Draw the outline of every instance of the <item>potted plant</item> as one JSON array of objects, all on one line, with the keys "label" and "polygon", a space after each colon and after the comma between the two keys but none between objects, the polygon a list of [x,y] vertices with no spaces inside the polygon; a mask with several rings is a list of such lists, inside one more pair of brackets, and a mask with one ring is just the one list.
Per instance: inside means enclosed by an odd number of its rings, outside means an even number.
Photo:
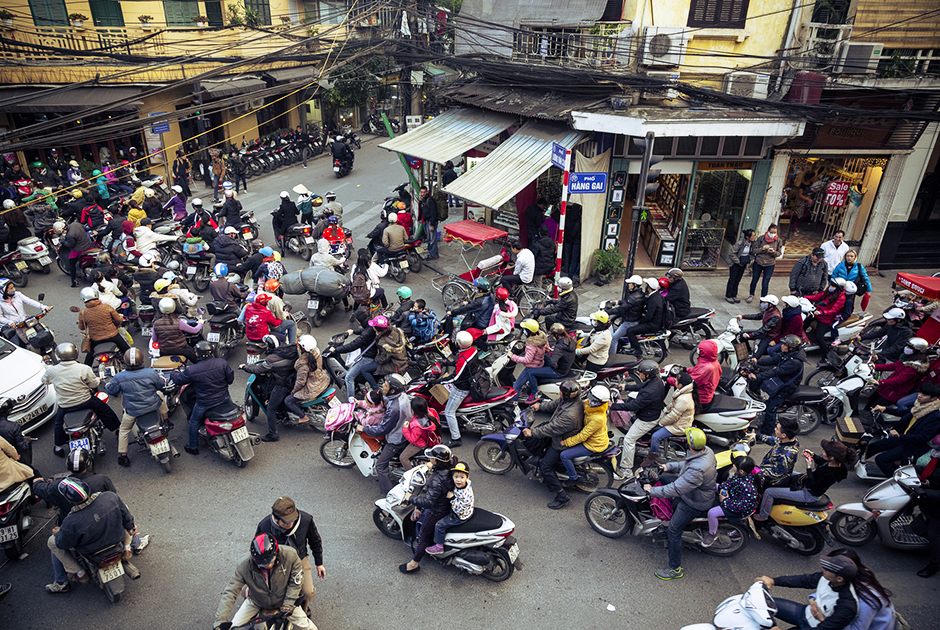
[{"label": "potted plant", "polygon": [[281,16],[280,20],[284,26],[287,26],[291,24],[291,17],[288,15],[284,15],[286,16]]},{"label": "potted plant", "polygon": [[141,15],[137,17],[141,23],[143,28],[150,28],[155,17],[148,15]]},{"label": "potted plant", "polygon": [[606,249],[599,249],[594,252],[594,271],[598,276],[598,282],[603,285],[609,283],[614,275],[618,275],[624,272],[625,266],[624,262],[625,258],[620,252],[612,248]]},{"label": "potted plant", "polygon": [[78,28],[83,28],[84,21],[88,20],[88,17],[80,13],[71,13],[68,17],[73,27]]},{"label": "potted plant", "polygon": [[13,20],[14,20],[15,15],[9,11],[4,9],[0,9],[0,22],[2,22],[2,26],[8,28],[12,28],[14,24]]},{"label": "potted plant", "polygon": [[196,25],[198,27],[204,27],[208,26],[208,17],[203,15],[199,15],[192,18],[192,20]]}]

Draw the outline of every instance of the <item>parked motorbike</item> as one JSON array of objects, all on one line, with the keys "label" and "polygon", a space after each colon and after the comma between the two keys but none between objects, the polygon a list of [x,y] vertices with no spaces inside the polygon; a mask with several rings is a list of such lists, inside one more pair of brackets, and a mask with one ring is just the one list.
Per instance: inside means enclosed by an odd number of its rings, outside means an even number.
[{"label": "parked motorbike", "polygon": [[[249,432],[246,426],[244,411],[230,400],[222,404],[207,410],[205,422],[199,429],[199,439],[225,460],[233,461],[241,469],[254,455],[253,444],[260,444],[260,434]],[[179,401],[187,418],[191,415],[195,399],[195,391],[188,385],[184,385],[179,392]]]},{"label": "parked motorbike", "polygon": [[7,278],[17,287],[21,288],[27,286],[29,279],[29,266],[26,260],[22,260],[22,255],[18,249],[0,254],[0,272]]},{"label": "parked motorbike", "polygon": [[23,554],[25,534],[32,526],[32,519],[29,514],[34,499],[30,483],[26,480],[8,487],[0,491],[0,546],[9,560],[19,560]]},{"label": "parked motorbike", "polygon": [[[326,416],[331,406],[330,401],[335,397],[337,389],[329,386],[322,394],[313,400],[301,402],[300,405],[304,410],[309,422],[298,425],[297,418],[282,404],[276,412],[278,423],[286,427],[299,428],[306,428],[325,433]],[[250,374],[245,388],[245,416],[248,421],[254,421],[258,416],[260,411],[264,411],[267,417],[270,387],[269,383],[270,375],[265,374],[261,375]]]},{"label": "parked motorbike", "polygon": [[[507,580],[513,574],[519,553],[519,548],[513,535],[515,524],[504,516],[475,506],[471,518],[454,527],[447,530],[443,553],[432,556],[445,565],[452,565],[471,574],[480,575],[491,581],[500,582]],[[416,536],[416,522],[410,518],[415,509],[411,503],[403,501],[406,493],[419,493],[428,482],[430,477],[429,465],[422,465],[405,472],[400,482],[383,498],[376,501],[373,519],[378,529],[386,536],[408,542]]]},{"label": "parked motorbike", "polygon": [[724,630],[728,629],[743,630],[764,630],[774,626],[777,609],[774,599],[762,582],[758,581],[753,583],[745,593],[731,597],[723,601],[716,609],[712,623],[698,623],[684,626],[679,630]]},{"label": "parked motorbike", "polygon": [[53,262],[48,248],[44,242],[35,236],[31,236],[17,242],[18,249],[22,260],[26,262],[30,270],[44,274],[50,274]]},{"label": "parked motorbike", "polygon": [[[81,448],[87,450],[89,454],[88,467],[90,471],[94,471],[94,459],[97,455],[106,453],[106,446],[102,438],[105,430],[103,423],[94,411],[90,409],[82,409],[65,413],[63,419],[63,429],[69,441],[69,451]],[[99,392],[94,395],[103,402],[108,403],[109,397],[105,392]]]},{"label": "parked motorbike", "polygon": [[227,359],[230,351],[236,346],[244,334],[244,324],[237,321],[239,310],[238,306],[225,302],[210,302],[205,306],[210,316],[209,323],[209,331],[206,335],[206,341],[213,345],[215,357]]},{"label": "parked motorbike", "polygon": [[158,410],[137,417],[133,430],[134,436],[141,449],[149,451],[155,460],[162,465],[168,475],[171,471],[170,457],[177,458],[181,455],[176,447],[169,442],[169,423],[167,419],[162,418]]}]

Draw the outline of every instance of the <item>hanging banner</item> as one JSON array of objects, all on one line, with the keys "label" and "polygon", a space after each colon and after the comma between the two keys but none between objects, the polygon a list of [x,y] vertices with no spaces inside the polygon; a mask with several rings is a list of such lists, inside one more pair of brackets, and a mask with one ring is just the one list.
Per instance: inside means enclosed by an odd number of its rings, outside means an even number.
[{"label": "hanging banner", "polygon": [[827,205],[840,207],[846,205],[851,182],[841,181],[833,181],[829,182],[826,193],[826,203]]}]

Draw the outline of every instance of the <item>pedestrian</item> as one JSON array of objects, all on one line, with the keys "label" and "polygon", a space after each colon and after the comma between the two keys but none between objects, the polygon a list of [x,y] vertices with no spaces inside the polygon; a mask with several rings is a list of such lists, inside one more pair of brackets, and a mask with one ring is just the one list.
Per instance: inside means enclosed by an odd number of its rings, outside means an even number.
[{"label": "pedestrian", "polygon": [[175,159],[172,166],[172,170],[174,178],[174,185],[178,186],[182,189],[185,198],[191,197],[191,191],[189,187],[189,180],[191,169],[191,165],[183,150],[177,150]]},{"label": "pedestrian", "polygon": [[758,238],[752,246],[751,251],[754,260],[749,295],[746,301],[749,303],[753,302],[758,279],[762,277],[762,296],[769,293],[769,283],[774,271],[776,259],[782,256],[782,244],[778,237],[776,224],[771,224],[764,235]]},{"label": "pedestrian", "polygon": [[214,203],[219,201],[219,184],[224,178],[226,170],[225,164],[221,158],[217,149],[212,149],[209,151],[211,158],[211,182],[213,198]]},{"label": "pedestrian", "polygon": [[420,218],[422,222],[428,246],[428,253],[427,260],[435,260],[439,258],[437,233],[439,220],[437,210],[437,203],[431,195],[427,186],[420,187]]},{"label": "pedestrian", "polygon": [[843,241],[845,234],[843,230],[839,229],[834,232],[832,239],[821,244],[823,250],[826,263],[830,273],[833,273],[834,269],[843,261],[845,253],[849,250],[849,245]]},{"label": "pedestrian", "polygon": [[738,287],[743,276],[752,259],[751,251],[756,237],[756,232],[752,229],[745,229],[741,237],[732,248],[730,254],[730,259],[731,265],[729,269],[729,278],[726,287],[726,293],[725,300],[729,303],[738,303],[741,301],[737,297]]},{"label": "pedestrian", "polygon": [[857,293],[862,294],[861,301],[861,310],[866,311],[869,302],[872,286],[867,271],[863,265],[857,261],[857,253],[854,249],[849,249],[845,252],[843,260],[830,270],[833,278],[842,278],[847,281],[854,282],[857,288]]},{"label": "pedestrian", "polygon": [[234,181],[234,189],[237,195],[239,188],[240,183],[247,194],[247,185],[246,176],[247,166],[240,152],[232,151],[229,156],[228,165]]},{"label": "pedestrian", "polygon": [[[527,207],[524,212],[525,222],[525,228],[524,232],[520,233],[520,238],[527,247],[536,241],[538,234],[538,229],[544,221],[544,213],[549,204],[544,197],[539,197],[535,203]],[[518,249],[523,249],[521,244]]]},{"label": "pedestrian", "polygon": [[799,297],[813,295],[824,291],[829,277],[829,272],[824,255],[824,250],[820,247],[815,247],[811,253],[797,262],[791,270],[789,277],[789,286],[790,294]]}]

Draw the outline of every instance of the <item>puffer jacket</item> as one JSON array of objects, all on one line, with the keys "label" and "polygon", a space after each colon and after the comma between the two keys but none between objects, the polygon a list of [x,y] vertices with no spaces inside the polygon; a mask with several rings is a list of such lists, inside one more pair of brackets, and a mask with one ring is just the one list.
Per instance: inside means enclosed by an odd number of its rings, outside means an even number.
[{"label": "puffer jacket", "polygon": [[192,384],[196,393],[196,400],[206,407],[211,408],[231,400],[228,388],[234,381],[234,372],[225,360],[218,358],[201,359],[194,365],[190,365],[182,371],[175,371],[170,374],[171,378],[176,385]]},{"label": "puffer jacket", "polygon": [[277,562],[267,576],[261,571],[249,556],[238,564],[233,578],[223,594],[216,615],[215,628],[230,621],[231,612],[238,597],[247,586],[248,599],[260,609],[278,609],[285,603],[293,604],[300,597],[303,580],[303,568],[302,563],[295,549],[286,545],[280,545],[277,552]]},{"label": "puffer jacket", "polygon": [[757,313],[743,315],[743,319],[750,320],[759,320],[763,323],[760,328],[750,334],[756,334],[772,340],[778,339],[782,328],[781,315],[779,309],[775,306],[769,305],[767,309]]},{"label": "puffer jacket", "polygon": [[404,373],[408,367],[407,344],[407,337],[401,329],[395,326],[390,326],[387,332],[377,338],[378,348],[375,361],[379,364],[375,372],[375,376],[383,376],[394,373]]},{"label": "puffer jacket", "polygon": [[684,435],[686,429],[691,427],[694,420],[695,412],[695,404],[693,396],[693,384],[688,384],[674,393],[671,403],[666,411],[659,420],[660,425],[667,428],[673,435],[680,436]]},{"label": "puffer jacket", "polygon": [[578,306],[578,297],[572,288],[568,291],[561,293],[557,299],[552,300],[546,305],[538,309],[539,316],[555,315],[558,322],[562,324],[570,331],[577,318]]},{"label": "puffer jacket", "polygon": [[718,345],[714,340],[706,339],[698,343],[699,358],[695,365],[686,370],[698,386],[699,396],[699,403],[706,404],[710,402],[719,383],[722,372],[718,358]]},{"label": "puffer jacket", "polygon": [[673,305],[675,316],[675,321],[678,322],[687,318],[691,309],[690,290],[687,282],[682,277],[671,285],[667,294],[665,300]]},{"label": "puffer jacket", "polygon": [[610,411],[630,411],[634,413],[638,421],[647,422],[657,422],[665,406],[665,386],[661,378],[655,377],[647,380],[642,383],[628,384],[624,390],[629,391],[639,392],[635,398],[611,405]]},{"label": "puffer jacket", "polygon": [[515,302],[511,300],[506,300],[505,306],[497,302],[490,317],[489,326],[485,329],[488,341],[498,341],[511,333],[515,325],[515,319],[518,315],[519,311]]},{"label": "puffer jacket", "polygon": [[161,316],[153,322],[153,339],[158,342],[161,355],[165,356],[180,352],[187,347],[188,343],[185,335],[183,331],[180,327],[180,321],[179,316],[175,313],[169,313]]},{"label": "puffer jacket", "polygon": [[454,490],[454,486],[449,469],[437,470],[431,477],[423,494],[411,497],[410,502],[416,507],[420,509],[428,509],[434,512],[450,512],[450,500],[446,495]]},{"label": "puffer jacket", "polygon": [[664,486],[654,486],[649,493],[651,497],[670,499],[678,498],[695,510],[703,511],[711,508],[714,504],[717,482],[717,466],[714,452],[707,446],[700,452],[691,451],[682,462],[671,462],[666,465],[666,472],[680,474],[674,482]]},{"label": "puffer jacket", "polygon": [[562,440],[562,444],[567,447],[572,447],[582,443],[589,450],[596,453],[602,452],[609,447],[609,438],[607,428],[607,413],[610,403],[605,403],[599,407],[584,406],[584,426],[576,435]]},{"label": "puffer jacket", "polygon": [[781,319],[782,323],[780,333],[776,338],[772,338],[772,341],[778,342],[789,334],[794,334],[807,343],[809,340],[803,328],[803,321],[802,310],[799,306],[794,308],[785,308],[782,314]]},{"label": "puffer jacket", "polygon": [[83,252],[93,248],[94,245],[87,232],[81,223],[74,222],[69,225],[65,235],[61,242],[61,246],[69,252]]},{"label": "puffer jacket", "polygon": [[575,342],[570,336],[566,335],[553,342],[550,353],[545,356],[545,364],[553,369],[559,376],[564,377],[568,375],[571,370],[575,357]]},{"label": "puffer jacket", "polygon": [[891,371],[892,375],[879,382],[877,390],[879,395],[892,402],[897,402],[901,398],[911,393],[919,380],[927,371],[929,364],[925,359],[903,361],[899,360],[891,363],[881,364],[876,364],[874,369],[882,371]]},{"label": "puffer jacket", "polygon": [[127,414],[136,417],[155,411],[161,406],[162,400],[158,394],[165,386],[164,381],[156,371],[150,368],[133,370],[127,369],[114,376],[106,386],[106,392],[112,396],[122,394],[122,404]]},{"label": "puffer jacket", "polygon": [[251,374],[271,374],[276,386],[293,388],[295,381],[295,372],[294,365],[298,357],[298,348],[296,344],[291,344],[286,346],[278,348],[267,356],[264,361],[250,365],[245,365],[242,369]]},{"label": "puffer jacket", "polygon": [[550,420],[532,428],[532,436],[536,438],[551,438],[552,447],[560,452],[566,448],[563,441],[580,433],[584,426],[584,406],[580,398],[570,399],[559,399],[540,406],[540,411],[553,414]]},{"label": "puffer jacket", "polygon": [[807,296],[808,301],[816,303],[816,318],[819,323],[830,324],[834,323],[837,316],[843,312],[846,298],[845,292],[840,290],[834,299],[830,299],[833,292],[824,291],[816,294]]},{"label": "puffer jacket", "polygon": [[589,361],[595,364],[604,365],[608,361],[612,335],[609,327],[602,330],[594,330],[585,340],[583,346],[574,352],[579,356],[586,355]]},{"label": "puffer jacket", "polygon": [[555,244],[551,237],[547,236],[538,237],[534,243],[530,245],[530,249],[533,253],[535,258],[535,265],[534,276],[543,276],[554,270],[556,265]]},{"label": "puffer jacket", "polygon": [[540,331],[536,334],[531,336],[526,339],[525,352],[524,356],[515,355],[510,353],[510,359],[514,362],[521,363],[527,368],[538,368],[544,366],[544,359],[547,348],[548,339],[546,334]]},{"label": "puffer jacket", "polygon": [[215,255],[215,263],[224,263],[231,269],[240,262],[241,258],[248,255],[248,251],[238,242],[229,235],[222,234],[214,239],[212,246],[212,250]]},{"label": "puffer jacket", "polygon": [[645,313],[639,321],[642,324],[653,327],[657,330],[662,329],[664,321],[664,299],[659,291],[647,295],[645,303]]},{"label": "puffer jacket", "polygon": [[779,378],[786,386],[778,393],[783,394],[793,393],[801,382],[806,358],[805,351],[801,349],[795,352],[791,351],[786,353],[780,352],[775,357],[765,356],[758,360],[758,366],[768,369],[757,374],[755,380],[759,383],[774,377]]},{"label": "puffer jacket", "polygon": [[296,376],[291,393],[297,398],[304,401],[313,400],[322,394],[329,386],[330,378],[328,374],[323,368],[322,355],[317,347],[310,352],[303,352],[297,358],[294,365]]},{"label": "puffer jacket", "polygon": [[236,198],[229,198],[224,202],[219,214],[220,219],[224,219],[225,224],[229,226],[239,226],[242,222],[241,217],[242,205]]},{"label": "puffer jacket", "polygon": [[134,519],[121,499],[113,492],[94,493],[84,502],[76,506],[64,517],[59,530],[55,535],[55,545],[61,549],[73,549],[81,553],[92,553],[124,540],[126,532],[134,529]]},{"label": "puffer jacket", "polygon": [[79,314],[79,330],[88,330],[88,337],[93,341],[108,339],[118,334],[118,327],[123,321],[123,317],[112,308],[96,299],[86,302],[86,307]]}]

